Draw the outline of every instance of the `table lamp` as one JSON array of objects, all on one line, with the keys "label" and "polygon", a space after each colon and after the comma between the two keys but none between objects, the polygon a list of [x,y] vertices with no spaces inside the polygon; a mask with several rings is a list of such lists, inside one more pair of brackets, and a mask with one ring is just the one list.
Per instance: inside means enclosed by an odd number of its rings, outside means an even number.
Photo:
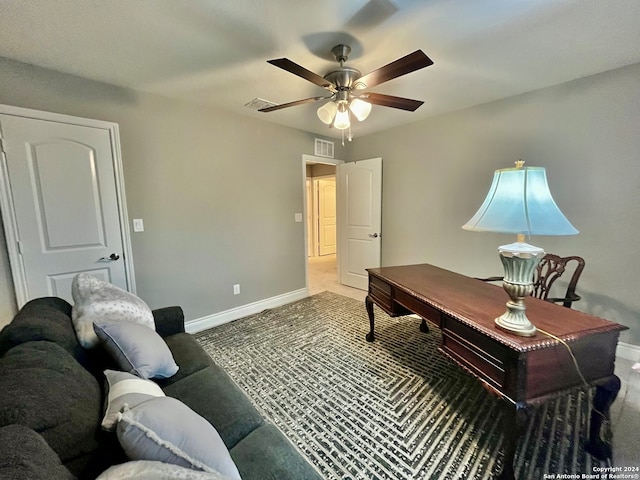
[{"label": "table lamp", "polygon": [[516,161],[516,167],[496,170],[491,187],[482,205],[475,214],[462,228],[473,231],[517,234],[517,242],[498,247],[499,255],[504,268],[503,288],[510,297],[506,312],[495,320],[496,326],[505,331],[522,336],[534,336],[537,329],[526,316],[524,298],[533,292],[533,275],[536,267],[545,253],[543,249],[524,242],[525,236],[538,235],[570,235],[579,233],[562,213],[553,199],[548,186],[545,169],[541,167],[524,167],[524,160]]}]

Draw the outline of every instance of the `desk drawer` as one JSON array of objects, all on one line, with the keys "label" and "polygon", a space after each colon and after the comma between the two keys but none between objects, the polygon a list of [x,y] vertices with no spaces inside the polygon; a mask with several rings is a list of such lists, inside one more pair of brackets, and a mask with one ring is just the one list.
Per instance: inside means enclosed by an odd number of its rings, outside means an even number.
[{"label": "desk drawer", "polygon": [[508,354],[505,347],[469,327],[450,317],[443,315],[442,329],[443,333],[443,350],[477,375],[502,391],[506,388],[508,379],[507,367],[508,359]]},{"label": "desk drawer", "polygon": [[378,305],[388,310],[392,310],[393,304],[391,295],[392,289],[391,285],[384,282],[376,277],[370,276],[369,281],[369,293],[375,300]]},{"label": "desk drawer", "polygon": [[369,286],[374,288],[390,297],[392,291],[392,287],[391,285],[376,277],[370,276]]},{"label": "desk drawer", "polygon": [[432,322],[439,327],[441,326],[441,315],[440,311],[420,301],[414,297],[402,291],[398,290],[395,295],[396,302],[400,304],[412,312]]}]

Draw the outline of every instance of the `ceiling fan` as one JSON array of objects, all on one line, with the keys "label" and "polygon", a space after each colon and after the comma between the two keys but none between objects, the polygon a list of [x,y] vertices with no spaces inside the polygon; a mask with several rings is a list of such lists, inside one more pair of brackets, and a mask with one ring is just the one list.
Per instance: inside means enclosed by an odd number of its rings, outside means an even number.
[{"label": "ceiling fan", "polygon": [[323,76],[314,73],[286,58],[268,60],[268,63],[285,70],[328,90],[330,95],[313,97],[273,106],[262,108],[259,112],[271,112],[290,107],[314,102],[325,99],[331,99],[317,110],[318,116],[322,122],[341,130],[350,128],[350,114],[354,115],[359,121],[363,121],[370,112],[372,104],[410,111],[414,111],[422,105],[422,101],[365,91],[367,89],[401,76],[432,65],[433,61],[419,49],[411,53],[365,75],[355,68],[344,66],[351,51],[350,45],[339,44],[330,51],[340,66]]}]

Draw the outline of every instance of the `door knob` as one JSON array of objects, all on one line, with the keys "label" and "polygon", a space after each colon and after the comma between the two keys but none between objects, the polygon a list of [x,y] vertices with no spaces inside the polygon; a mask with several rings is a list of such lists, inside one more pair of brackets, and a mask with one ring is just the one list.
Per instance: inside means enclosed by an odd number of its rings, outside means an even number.
[{"label": "door knob", "polygon": [[374,234],[369,234],[369,237],[373,238],[377,238],[379,236],[378,233],[372,233]]},{"label": "door knob", "polygon": [[108,257],[102,257],[98,260],[102,262],[107,262],[114,261],[118,260],[120,257],[118,254],[114,253],[113,253]]}]

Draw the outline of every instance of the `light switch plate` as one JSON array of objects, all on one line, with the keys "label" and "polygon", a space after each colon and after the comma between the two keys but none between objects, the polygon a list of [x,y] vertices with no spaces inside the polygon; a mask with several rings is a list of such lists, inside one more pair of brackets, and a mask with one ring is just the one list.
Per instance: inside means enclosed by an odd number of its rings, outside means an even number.
[{"label": "light switch plate", "polygon": [[142,232],[144,231],[144,227],[143,220],[141,219],[133,219],[133,231],[136,232]]},{"label": "light switch plate", "polygon": [[295,217],[295,222],[302,222],[303,219],[302,214],[303,213],[295,213],[294,219]]}]

